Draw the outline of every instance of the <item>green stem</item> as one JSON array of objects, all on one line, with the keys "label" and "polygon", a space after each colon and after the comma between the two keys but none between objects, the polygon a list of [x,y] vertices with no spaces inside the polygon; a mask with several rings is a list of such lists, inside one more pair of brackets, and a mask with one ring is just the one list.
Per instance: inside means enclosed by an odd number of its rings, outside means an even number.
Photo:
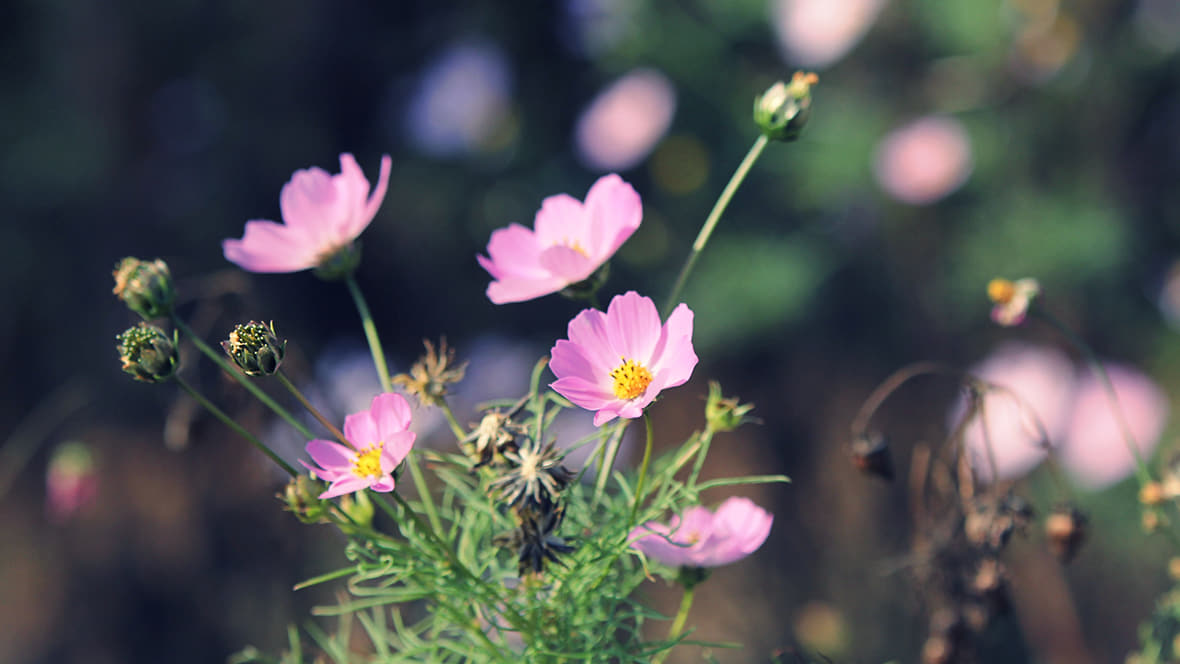
[{"label": "green stem", "polygon": [[362,324],[379,377],[383,392],[393,392],[392,385],[385,355],[380,342],[372,316],[365,299],[356,282],[354,276],[350,275],[344,280],[360,316]]},{"label": "green stem", "polygon": [[662,314],[665,319],[677,304],[680,293],[693,269],[700,254],[706,246],[713,231],[736,191],[747,175],[749,171],[770,141],[764,134],[759,136],[733,175],[718,199],[703,225],[681,270],[665,304]]},{"label": "green stem", "polygon": [[1077,335],[1051,313],[1042,307],[1035,307],[1032,312],[1039,316],[1064,335],[1085,357],[1102,384],[1111,408],[1125,443],[1136,464],[1136,474],[1141,486],[1151,482],[1151,476],[1120,405],[1117,394],[1107,372],[1090,347]]},{"label": "green stem", "polygon": [[599,467],[595,485],[594,495],[591,506],[596,506],[604,492],[612,468],[617,456],[623,435],[629,421],[620,418],[615,426],[610,438],[604,446],[600,442],[598,458]]},{"label": "green stem", "polygon": [[709,451],[714,431],[709,425],[701,436],[696,458],[687,486],[694,489],[705,459]]},{"label": "green stem", "polygon": [[456,437],[461,444],[465,439],[467,434],[463,427],[459,423],[446,399],[441,397],[439,405],[443,412],[453,433]]},{"label": "green stem", "polygon": [[[672,623],[669,630],[668,640],[672,641],[679,637],[683,630],[689,612],[693,602],[695,591],[695,587],[686,587],[681,601],[679,610]],[[672,648],[671,647],[661,652],[652,660],[653,664],[660,664],[668,655]]]},{"label": "green stem", "polygon": [[292,477],[298,475],[297,471],[257,438],[202,395],[179,376],[174,376],[174,381],[208,411],[266,455]]},{"label": "green stem", "polygon": [[632,508],[630,519],[630,525],[635,524],[639,508],[643,501],[645,484],[653,445],[653,427],[649,416],[645,412],[644,417],[646,436],[645,448],[636,485],[634,501]]},{"label": "green stem", "polygon": [[246,376],[225,360],[221,353],[216,352],[209,346],[177,315],[173,314],[172,318],[173,322],[192,342],[200,351],[216,363],[220,368],[231,376],[261,402],[308,439],[313,439],[317,437],[307,427],[271,398]]},{"label": "green stem", "polygon": [[274,374],[279,381],[304,407],[314,417],[341,443],[351,447],[353,446],[346,438],[343,432],[332,423],[317,409],[309,402],[298,388],[280,371]]}]

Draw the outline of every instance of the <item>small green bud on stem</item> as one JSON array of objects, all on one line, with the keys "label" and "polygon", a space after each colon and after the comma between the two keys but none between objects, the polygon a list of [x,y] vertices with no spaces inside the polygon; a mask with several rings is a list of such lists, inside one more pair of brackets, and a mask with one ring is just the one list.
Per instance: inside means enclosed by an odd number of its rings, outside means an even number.
[{"label": "small green bud on stem", "polygon": [[272,375],[278,371],[285,355],[285,340],[279,340],[275,334],[273,322],[266,324],[254,320],[246,324],[238,324],[231,333],[228,340],[220,343],[223,349],[234,363],[246,374],[251,376]]},{"label": "small green bud on stem", "polygon": [[169,268],[165,262],[159,259],[147,261],[132,257],[125,257],[117,264],[113,274],[115,281],[113,293],[131,309],[147,321],[168,316],[172,311],[176,296]]},{"label": "small green bud on stem", "polygon": [[710,381],[705,413],[707,421],[713,431],[720,432],[730,431],[747,422],[757,422],[757,418],[749,417],[746,415],[754,408],[754,404],[740,404],[738,398],[723,398],[720,384],[716,381]]},{"label": "small green bud on stem", "polygon": [[818,77],[813,73],[796,72],[789,84],[780,80],[755,100],[753,116],[755,122],[766,137],[773,140],[790,141],[797,139],[809,117],[811,104],[811,87],[818,82]]},{"label": "small green bud on stem", "polygon": [[137,380],[154,383],[163,382],[171,378],[179,366],[178,343],[175,331],[170,339],[160,328],[145,323],[141,323],[117,336],[118,346],[123,370]]}]

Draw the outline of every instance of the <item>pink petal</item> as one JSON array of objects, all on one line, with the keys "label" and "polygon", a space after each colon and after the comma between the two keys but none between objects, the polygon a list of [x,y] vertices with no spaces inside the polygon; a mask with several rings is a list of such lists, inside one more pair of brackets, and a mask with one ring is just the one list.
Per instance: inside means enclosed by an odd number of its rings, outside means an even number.
[{"label": "pink petal", "polygon": [[387,154],[382,157],[381,169],[376,190],[365,200],[369,193],[369,183],[353,156],[347,152],[340,155],[341,173],[333,177],[333,181],[339,195],[348,205],[348,213],[341,218],[336,230],[339,238],[346,242],[356,238],[370,223],[375,216],[385,195],[391,170],[391,159]]},{"label": "pink petal", "polygon": [[653,352],[651,371],[665,374],[661,388],[681,385],[689,379],[698,361],[691,340],[693,328],[694,314],[685,304],[680,304],[669,317],[661,332],[659,341]]},{"label": "pink petal", "polygon": [[282,273],[299,271],[315,267],[318,263],[320,248],[311,237],[300,229],[292,228],[268,220],[253,220],[246,223],[243,236],[240,240],[226,239],[222,245],[225,258],[248,271],[263,273]]},{"label": "pink petal", "polygon": [[559,378],[576,377],[592,384],[600,384],[597,378],[602,372],[596,372],[594,368],[584,355],[581,347],[574,343],[564,339],[556,342],[551,351],[551,357],[549,365],[550,370]]},{"label": "pink petal", "polygon": [[654,302],[649,298],[640,295],[633,290],[612,299],[606,314],[606,332],[607,340],[614,354],[645,365],[650,364],[654,350],[661,334],[660,318]]},{"label": "pink petal", "polygon": [[395,487],[395,482],[392,476],[388,475],[385,475],[374,481],[367,487],[375,491],[385,493],[392,491]]},{"label": "pink petal", "polygon": [[290,228],[298,228],[316,236],[323,243],[331,243],[337,223],[348,216],[348,201],[341,198],[332,178],[329,174],[316,166],[305,170],[297,170],[283,187],[280,194],[280,207],[284,221]]},{"label": "pink petal", "polygon": [[305,449],[309,456],[323,469],[327,471],[336,471],[349,468],[356,455],[354,451],[340,444],[326,440],[316,439],[307,443]]},{"label": "pink petal", "polygon": [[496,279],[507,277],[526,277],[530,279],[545,279],[551,276],[539,263],[541,248],[532,231],[517,224],[512,224],[507,227],[493,231],[487,249],[490,259],[479,258],[481,265]]},{"label": "pink petal", "polygon": [[366,227],[375,216],[386,195],[388,184],[391,174],[391,157],[388,155],[383,155],[376,187],[369,199],[365,207],[363,217],[365,220],[363,224],[356,232],[358,233]]},{"label": "pink petal", "polygon": [[330,482],[335,481],[344,476],[351,475],[351,471],[337,468],[335,469],[328,469],[322,468],[308,464],[305,460],[299,459],[299,462],[319,479]]},{"label": "pink petal", "polygon": [[600,427],[619,416],[619,413],[613,405],[611,405],[598,409],[593,419],[593,423],[596,427]]},{"label": "pink petal", "polygon": [[384,472],[386,459],[391,464],[387,472],[392,472],[406,457],[409,453],[416,439],[416,433],[408,431],[403,431],[391,435],[385,441],[385,445],[382,452],[382,467]]},{"label": "pink petal", "polygon": [[326,499],[336,497],[342,495],[359,491],[369,487],[371,478],[361,478],[350,474],[346,476],[342,476],[331,484],[328,489],[319,496],[320,499]]},{"label": "pink petal", "polygon": [[609,382],[609,372],[621,364],[622,358],[607,342],[607,315],[595,309],[585,309],[572,319],[566,328],[569,342],[575,345],[590,364],[593,375],[583,376],[589,380],[605,384]]},{"label": "pink petal", "polygon": [[545,199],[535,217],[534,226],[538,245],[543,248],[555,245],[570,245],[576,242],[584,249],[590,249],[586,245],[587,240],[588,219],[582,203],[567,194],[558,194]]},{"label": "pink petal", "polygon": [[573,248],[563,245],[553,245],[542,251],[539,257],[539,264],[553,276],[561,279],[565,285],[576,283],[584,280],[591,276],[598,265],[594,263],[582,253]]},{"label": "pink petal", "polygon": [[370,411],[374,421],[376,430],[376,441],[388,442],[394,436],[407,430],[410,426],[412,415],[411,409],[408,403],[402,395],[394,393],[383,393],[376,396],[372,401]]},{"label": "pink petal", "polygon": [[346,416],[343,432],[349,443],[360,450],[380,441],[380,434],[371,410],[366,410]]},{"label": "pink petal", "polygon": [[640,197],[631,185],[623,181],[618,175],[611,174],[602,177],[593,185],[587,195],[585,204],[590,220],[589,244],[585,247],[591,256],[600,264],[609,259],[640,225],[642,217],[642,205]]},{"label": "pink petal", "polygon": [[546,277],[548,278],[534,280],[515,278],[502,279],[489,284],[486,293],[490,301],[496,304],[501,304],[526,301],[557,292],[569,283],[559,277]]},{"label": "pink petal", "polygon": [[605,391],[599,386],[577,376],[566,376],[550,384],[550,387],[567,398],[573,403],[588,410],[596,411],[620,401],[611,394]]}]

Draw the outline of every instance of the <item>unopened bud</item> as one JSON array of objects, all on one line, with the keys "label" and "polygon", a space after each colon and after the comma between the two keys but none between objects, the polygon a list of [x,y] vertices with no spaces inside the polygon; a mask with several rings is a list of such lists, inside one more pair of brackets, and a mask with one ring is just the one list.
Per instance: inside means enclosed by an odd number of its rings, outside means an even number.
[{"label": "unopened bud", "polygon": [[123,370],[137,380],[154,383],[166,381],[172,377],[179,366],[179,358],[175,331],[171,338],[158,328],[146,323],[141,323],[117,336],[118,346]]},{"label": "unopened bud", "polygon": [[811,104],[811,87],[818,82],[818,77],[812,73],[796,72],[789,84],[780,80],[755,100],[753,117],[755,122],[764,135],[772,140],[793,141],[798,137],[809,117]]},{"label": "unopened bud", "polygon": [[292,512],[300,522],[307,524],[322,523],[327,521],[328,501],[318,499],[318,495],[323,492],[323,486],[305,475],[299,475],[290,480],[282,493],[276,496],[286,504],[286,510]]},{"label": "unopened bud", "polygon": [[228,341],[221,342],[222,348],[233,361],[245,374],[253,376],[272,375],[278,371],[285,355],[285,340],[279,340],[274,332],[273,322],[266,324],[254,321],[244,324],[238,324],[230,334]]},{"label": "unopened bud", "polygon": [[1065,505],[1056,507],[1046,519],[1045,530],[1050,550],[1061,562],[1066,563],[1073,559],[1085,538],[1087,521],[1085,515],[1075,508]]},{"label": "unopened bud", "polygon": [[707,422],[712,431],[719,432],[732,431],[742,424],[750,422],[757,422],[756,418],[748,417],[747,414],[754,408],[753,404],[741,404],[737,398],[723,398],[720,384],[716,381],[710,381],[705,413]]},{"label": "unopened bud", "polygon": [[853,441],[851,445],[851,452],[854,464],[859,470],[866,474],[876,476],[886,480],[892,480],[894,476],[894,469],[890,450],[885,435],[876,432],[859,434]]},{"label": "unopened bud", "polygon": [[171,313],[176,296],[169,268],[165,262],[159,259],[147,261],[132,257],[125,257],[117,264],[113,274],[115,281],[113,293],[131,309],[147,321],[167,316]]},{"label": "unopened bud", "polygon": [[342,496],[339,502],[339,506],[351,519],[355,525],[366,528],[371,527],[375,512],[375,508],[366,491],[360,491]]}]

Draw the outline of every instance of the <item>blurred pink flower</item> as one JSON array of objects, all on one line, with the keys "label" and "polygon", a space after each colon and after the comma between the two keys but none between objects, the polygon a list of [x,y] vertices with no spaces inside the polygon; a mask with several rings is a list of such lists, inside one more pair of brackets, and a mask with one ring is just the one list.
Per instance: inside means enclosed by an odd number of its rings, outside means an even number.
[{"label": "blurred pink flower", "polygon": [[[1079,379],[1061,450],[1061,463],[1081,485],[1093,490],[1102,489],[1120,480],[1134,472],[1135,464],[1101,381],[1091,370]],[[1162,390],[1149,377],[1134,369],[1123,365],[1105,364],[1106,369],[1118,398],[1118,403],[1144,460],[1148,460],[1158,442],[1168,416],[1168,401]]]},{"label": "blurred pink flower", "polygon": [[[1041,462],[1046,455],[1036,423],[1040,421],[1051,444],[1059,443],[1065,419],[1070,412],[1074,370],[1069,360],[1061,352],[1048,348],[1007,342],[995,350],[982,362],[969,370],[973,375],[1008,390],[989,390],[985,396],[983,418],[969,426],[964,434],[965,449],[971,464],[981,478],[989,482],[993,477],[986,440],[990,440],[998,480],[1005,480],[1021,476]],[[961,400],[952,413],[952,426],[959,421],[966,409],[966,402]],[[984,437],[983,423],[987,427],[987,438]]]},{"label": "blurred pink flower", "polygon": [[576,142],[581,159],[590,167],[602,170],[626,170],[635,166],[647,156],[670,127],[676,106],[676,92],[670,81],[660,72],[649,69],[637,69],[623,76],[598,95],[579,118],[576,130]]},{"label": "blurred pink flower", "polygon": [[792,64],[809,67],[823,67],[838,60],[856,45],[871,26],[884,4],[884,0],[773,0],[771,4],[772,21],[781,47],[786,57]]},{"label": "blurred pink flower", "polygon": [[662,326],[655,304],[651,299],[631,291],[613,298],[605,314],[595,309],[582,310],[568,325],[568,340],[558,340],[552,350],[550,368],[558,379],[549,386],[580,407],[595,411],[594,424],[600,426],[616,417],[637,418],[662,390],[680,385],[688,380],[698,360],[692,347],[693,313],[684,303],[679,305]]},{"label": "blurred pink flower", "polygon": [[85,444],[78,442],[68,442],[57,447],[51,456],[46,476],[46,515],[51,522],[60,523],[67,521],[96,498],[98,491],[98,480],[94,466],[93,455]]},{"label": "blurred pink flower", "polygon": [[487,250],[490,257],[477,256],[478,263],[495,279],[487,288],[487,297],[495,304],[525,301],[559,291],[567,286],[586,280],[613,255],[641,224],[643,204],[635,190],[618,176],[612,174],[600,178],[589,190],[584,204],[568,195],[560,194],[546,198],[535,218],[535,231],[515,223],[493,232]]},{"label": "blurred pink flower", "polygon": [[891,196],[903,202],[915,205],[925,205],[936,201],[953,192],[965,183],[972,170],[971,148],[967,133],[958,121],[945,116],[926,116],[890,132],[880,143],[876,152],[874,171],[879,184]]},{"label": "blurred pink flower", "polygon": [[392,473],[407,455],[413,445],[416,435],[408,430],[411,422],[411,407],[400,394],[382,393],[373,398],[370,409],[346,416],[343,433],[351,447],[325,440],[316,439],[307,443],[306,450],[318,467],[299,461],[319,478],[331,483],[330,487],[318,497],[325,499],[370,488],[379,492],[393,491],[395,484]]},{"label": "blurred pink flower", "polygon": [[675,517],[667,524],[649,522],[634,529],[629,535],[633,547],[651,558],[670,566],[713,567],[734,562],[751,554],[765,542],[772,526],[773,516],[746,498],[730,497],[714,513],[701,506],[690,508],[680,517]]},{"label": "blurred pink flower", "polygon": [[248,220],[242,239],[227,239],[222,242],[225,258],[248,271],[267,273],[295,272],[316,267],[352,243],[371,222],[385,196],[391,169],[391,158],[383,155],[377,188],[369,195],[370,185],[351,154],[340,154],[341,173],[333,176],[316,167],[295,172],[280,194],[280,206],[284,224],[266,220]]}]

